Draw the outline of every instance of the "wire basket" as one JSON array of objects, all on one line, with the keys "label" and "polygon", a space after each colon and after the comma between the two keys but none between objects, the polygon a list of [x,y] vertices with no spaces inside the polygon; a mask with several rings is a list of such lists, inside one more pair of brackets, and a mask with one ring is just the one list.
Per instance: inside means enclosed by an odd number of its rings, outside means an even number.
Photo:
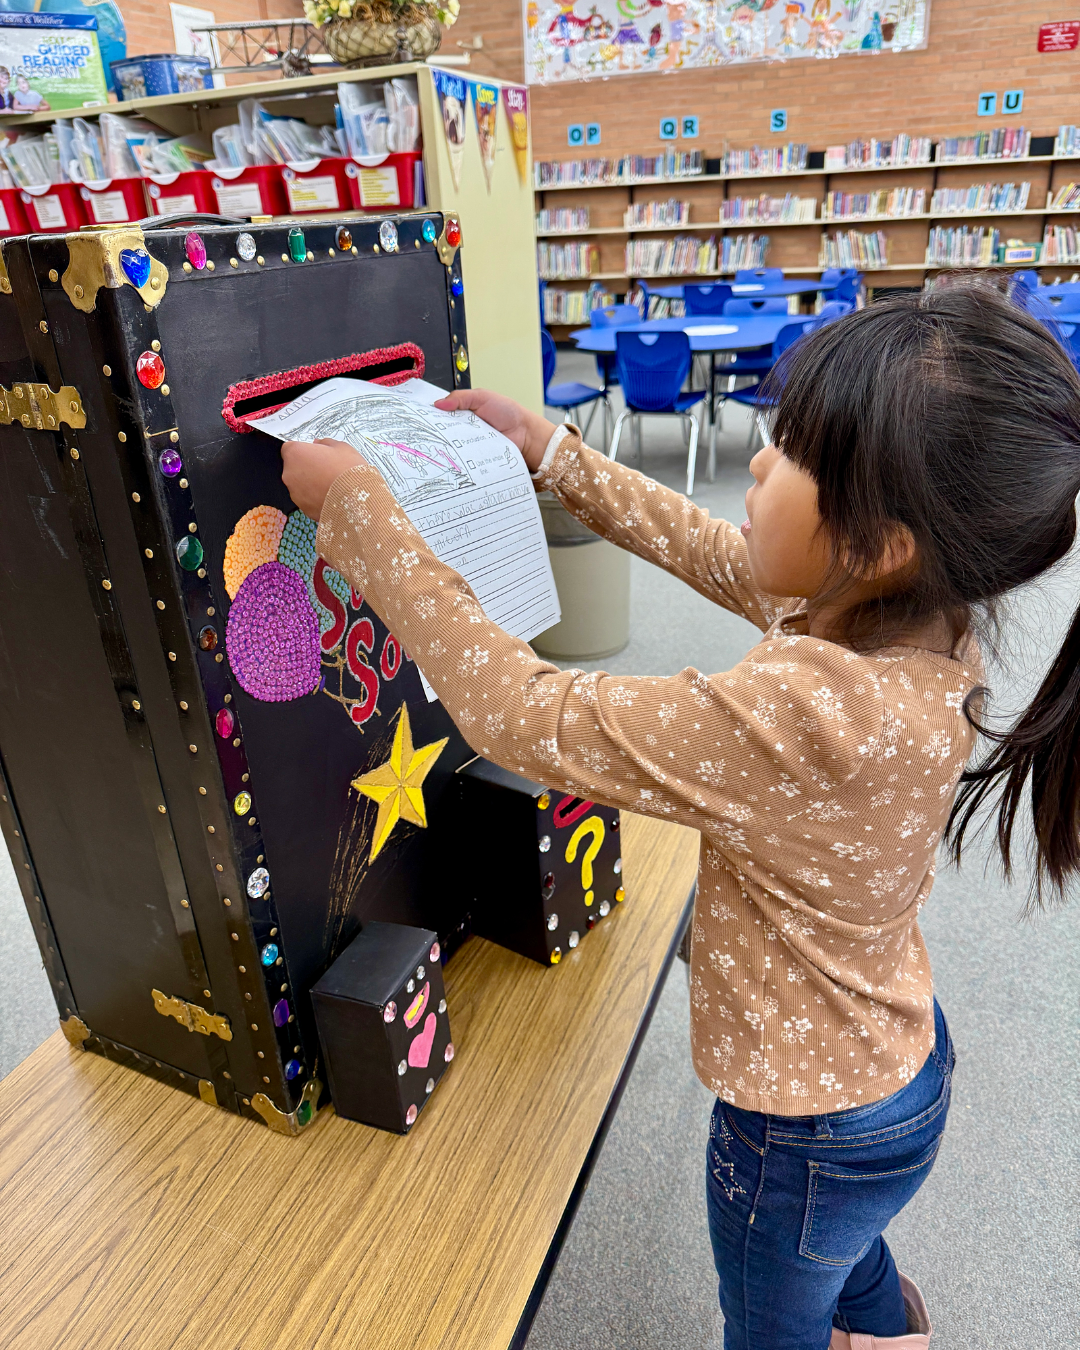
[{"label": "wire basket", "polygon": [[425,59],[439,48],[442,30],[433,9],[426,5],[407,3],[398,7],[358,5],[348,19],[333,19],[325,25],[321,34],[327,50],[342,65],[356,68]]}]

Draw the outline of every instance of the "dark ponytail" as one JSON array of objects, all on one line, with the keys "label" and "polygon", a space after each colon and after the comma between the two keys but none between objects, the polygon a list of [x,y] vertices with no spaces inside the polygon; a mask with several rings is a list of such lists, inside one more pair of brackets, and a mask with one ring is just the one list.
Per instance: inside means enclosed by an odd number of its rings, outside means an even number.
[{"label": "dark ponytail", "polygon": [[1069,879],[1080,872],[1080,608],[1058,654],[1029,708],[1009,731],[993,730],[965,709],[979,733],[996,745],[981,764],[964,772],[946,833],[954,860],[960,864],[965,831],[986,800],[1000,788],[996,835],[1007,879],[1010,875],[1013,834],[1026,783],[1030,780],[1030,798],[1036,856],[1032,898],[1041,907],[1048,889],[1053,897],[1062,899]]},{"label": "dark ponytail", "polygon": [[[816,480],[819,512],[836,561],[828,598],[841,597],[853,579],[870,575],[886,542],[901,526],[915,543],[915,561],[895,590],[846,611],[834,636],[856,649],[874,650],[905,640],[905,635],[942,620],[956,643],[969,631],[993,640],[1000,598],[1046,572],[1069,552],[1077,532],[1076,500],[1080,490],[1080,380],[1048,312],[1028,301],[1015,303],[1002,276],[977,281],[956,277],[914,296],[884,299],[817,330],[789,348],[763,386],[764,400],[775,408],[772,437],[782,453]],[[946,833],[953,856],[959,862],[966,831],[979,811],[997,798],[997,841],[1009,875],[1015,826],[1029,782],[1036,854],[1032,895],[1041,905],[1048,891],[1061,898],[1069,881],[1080,873],[1080,612],[1028,711],[1008,731],[985,726],[981,697],[970,697],[964,710],[993,747],[981,763],[964,773]]]}]

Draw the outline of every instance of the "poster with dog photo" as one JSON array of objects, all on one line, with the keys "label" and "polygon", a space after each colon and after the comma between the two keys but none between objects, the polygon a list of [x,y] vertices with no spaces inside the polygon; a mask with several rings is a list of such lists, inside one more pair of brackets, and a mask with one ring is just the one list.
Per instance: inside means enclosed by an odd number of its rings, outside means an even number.
[{"label": "poster with dog photo", "polygon": [[453,75],[442,69],[434,69],[432,73],[439,98],[453,181],[455,190],[459,190],[466,128],[467,82],[461,77]]}]

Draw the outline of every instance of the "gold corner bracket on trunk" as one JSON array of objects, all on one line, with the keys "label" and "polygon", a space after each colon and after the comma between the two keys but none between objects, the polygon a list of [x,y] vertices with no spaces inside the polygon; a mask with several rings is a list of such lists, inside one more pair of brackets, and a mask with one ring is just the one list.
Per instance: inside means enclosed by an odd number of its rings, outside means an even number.
[{"label": "gold corner bracket on trunk", "polygon": [[[439,259],[447,268],[452,264],[457,253],[463,242],[460,218],[455,212],[447,212],[444,216],[444,224],[442,233],[436,242],[436,248]],[[451,223],[456,227],[456,242],[452,244],[448,241],[447,233]]]},{"label": "gold corner bracket on trunk", "polygon": [[103,287],[114,289],[130,284],[147,306],[154,308],[164,296],[168,278],[168,269],[147,251],[142,229],[135,225],[121,228],[86,229],[65,235],[70,261],[62,279],[63,290],[77,309],[88,313],[94,310],[98,291]]},{"label": "gold corner bracket on trunk", "polygon": [[92,1035],[90,1028],[75,1014],[65,1019],[60,1019],[60,1027],[65,1037],[72,1046],[79,1047]]},{"label": "gold corner bracket on trunk", "polygon": [[275,1132],[292,1136],[300,1134],[314,1119],[317,1113],[317,1103],[323,1087],[319,1079],[313,1078],[305,1084],[300,1102],[293,1112],[287,1113],[280,1110],[264,1092],[256,1093],[251,1100],[251,1106],[263,1119],[269,1128]]}]

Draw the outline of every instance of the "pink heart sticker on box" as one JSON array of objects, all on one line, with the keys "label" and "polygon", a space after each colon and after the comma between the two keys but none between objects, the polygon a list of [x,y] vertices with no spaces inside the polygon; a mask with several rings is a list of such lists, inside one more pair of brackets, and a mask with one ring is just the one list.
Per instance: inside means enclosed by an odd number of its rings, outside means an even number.
[{"label": "pink heart sticker on box", "polygon": [[410,1066],[424,1068],[428,1066],[437,1023],[437,1016],[433,1013],[429,1013],[425,1021],[423,1030],[412,1040],[408,1052],[408,1062]]}]

